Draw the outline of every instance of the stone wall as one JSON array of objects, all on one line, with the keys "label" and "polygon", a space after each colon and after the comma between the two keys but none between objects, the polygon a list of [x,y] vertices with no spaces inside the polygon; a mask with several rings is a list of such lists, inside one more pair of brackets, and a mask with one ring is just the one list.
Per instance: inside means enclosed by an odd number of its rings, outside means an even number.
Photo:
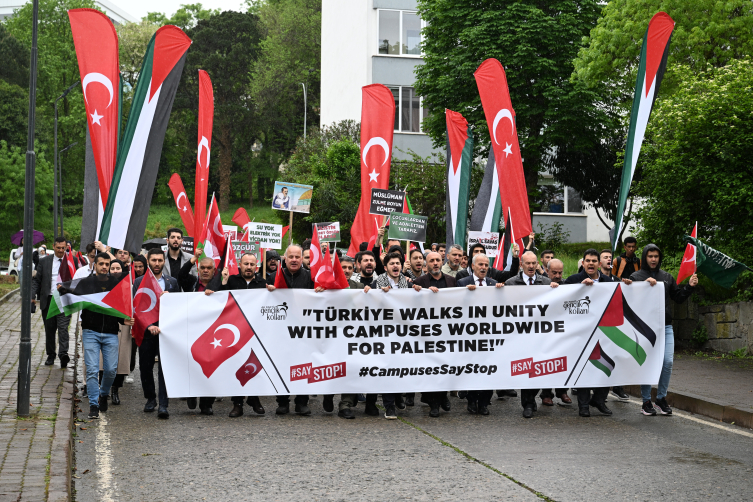
[{"label": "stone wall", "polygon": [[673,304],[673,323],[676,345],[683,348],[698,348],[692,341],[693,332],[701,326],[705,326],[708,340],[702,348],[709,348],[724,353],[746,348],[749,354],[753,354],[753,302],[742,302],[726,304],[705,306],[699,306],[691,298],[682,304]]}]

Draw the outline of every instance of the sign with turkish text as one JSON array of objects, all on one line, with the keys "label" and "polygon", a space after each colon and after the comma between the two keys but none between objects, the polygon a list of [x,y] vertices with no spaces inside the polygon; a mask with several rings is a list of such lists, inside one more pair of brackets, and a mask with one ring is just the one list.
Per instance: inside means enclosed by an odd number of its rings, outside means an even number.
[{"label": "sign with turkish text", "polygon": [[384,216],[388,216],[394,212],[402,213],[405,196],[405,192],[375,188],[372,188],[371,193],[371,198],[369,214]]},{"label": "sign with turkish text", "polygon": [[318,237],[320,242],[338,242],[341,240],[340,233],[340,222],[323,222],[321,223],[317,223],[314,225],[318,233]]},{"label": "sign with turkish text", "polygon": [[189,237],[185,236],[184,235],[181,246],[181,250],[190,254],[193,255],[193,251],[194,241],[193,237]]},{"label": "sign with turkish text", "polygon": [[274,194],[272,202],[272,208],[275,209],[295,212],[308,213],[310,212],[311,203],[314,186],[276,181],[274,187]]},{"label": "sign with turkish text", "polygon": [[399,212],[393,212],[390,216],[390,222],[388,234],[389,239],[405,240],[426,243],[426,230],[428,217],[424,216],[410,214],[406,214]]},{"label": "sign with turkish text", "polygon": [[271,292],[262,289],[161,296],[160,321],[161,362],[170,398],[212,395],[266,395],[425,392],[458,389],[597,387],[655,383],[659,378],[664,356],[664,285],[601,283],[591,285],[543,286],[438,290],[393,289],[388,291],[327,290],[318,294],[312,290],[280,289]]},{"label": "sign with turkish text", "polygon": [[241,256],[247,253],[251,253],[255,255],[257,259],[257,264],[260,263],[261,251],[261,247],[259,242],[254,242],[232,241],[233,249],[234,250],[237,262],[240,266],[241,260]]},{"label": "sign with turkish text", "polygon": [[470,247],[475,244],[480,243],[485,247],[485,254],[489,257],[496,257],[499,244],[499,232],[491,232],[469,231],[468,236],[468,251],[470,254]]},{"label": "sign with turkish text", "polygon": [[282,249],[282,225],[264,223],[250,222],[246,225],[249,232],[249,241],[254,243],[258,241],[261,247],[272,249]]}]

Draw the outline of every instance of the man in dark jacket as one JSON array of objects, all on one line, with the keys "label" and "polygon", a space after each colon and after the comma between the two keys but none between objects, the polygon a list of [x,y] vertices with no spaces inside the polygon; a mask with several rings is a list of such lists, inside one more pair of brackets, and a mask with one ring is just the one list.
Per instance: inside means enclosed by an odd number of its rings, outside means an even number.
[{"label": "man in dark jacket", "polygon": [[[644,247],[641,262],[641,269],[630,276],[633,281],[645,281],[654,286],[660,281],[664,283],[665,303],[665,351],[663,364],[658,384],[656,403],[659,407],[661,414],[669,415],[673,412],[666,402],[666,396],[673,366],[674,340],[671,311],[671,301],[682,303],[690,297],[698,283],[698,278],[696,274],[692,275],[687,286],[677,284],[673,276],[660,268],[663,257],[661,250],[654,244],[649,244]],[[649,416],[656,415],[656,411],[651,402],[651,385],[641,385],[641,391],[643,402],[642,410],[643,414]]]},{"label": "man in dark jacket", "polygon": [[[504,282],[518,274],[519,268],[518,246],[514,243],[513,250],[513,256],[510,270],[508,271],[495,269],[494,267],[490,267],[487,276],[497,282]],[[485,254],[485,248],[483,244],[477,243],[471,246],[468,259],[472,262],[473,256],[480,253]],[[472,274],[472,266],[469,262],[469,266],[465,269],[458,272],[455,277],[457,281]]]}]

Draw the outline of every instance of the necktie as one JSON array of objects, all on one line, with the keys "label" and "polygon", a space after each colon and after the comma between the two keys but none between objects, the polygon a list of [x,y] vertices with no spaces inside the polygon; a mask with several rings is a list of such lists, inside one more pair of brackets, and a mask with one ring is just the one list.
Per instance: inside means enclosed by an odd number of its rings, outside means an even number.
[{"label": "necktie", "polygon": [[529,285],[533,285],[534,282],[532,277],[529,277]]},{"label": "necktie", "polygon": [[480,279],[478,279],[478,284],[479,286],[483,286],[484,285],[483,283],[483,279],[478,278]]}]

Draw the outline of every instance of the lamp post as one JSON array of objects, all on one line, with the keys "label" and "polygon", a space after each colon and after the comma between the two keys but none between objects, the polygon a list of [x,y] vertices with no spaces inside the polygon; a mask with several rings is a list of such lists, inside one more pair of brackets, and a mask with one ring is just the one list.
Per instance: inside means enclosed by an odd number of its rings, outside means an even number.
[{"label": "lamp post", "polygon": [[58,140],[57,136],[58,126],[58,111],[57,104],[59,100],[65,98],[71,90],[81,83],[78,79],[74,84],[70,85],[54,102],[54,181],[53,210],[54,237],[57,238],[58,234],[58,186],[60,178],[58,171]]},{"label": "lamp post", "polygon": [[[59,209],[60,223],[60,235],[64,237],[63,226],[63,207],[62,202],[63,198],[62,193],[62,162],[59,166],[59,172],[58,176],[59,184],[59,201],[56,201]],[[77,141],[65,147],[65,148],[60,151],[58,155],[61,156],[65,152],[71,148],[77,145]],[[55,197],[57,198],[58,189],[56,189]]]}]

